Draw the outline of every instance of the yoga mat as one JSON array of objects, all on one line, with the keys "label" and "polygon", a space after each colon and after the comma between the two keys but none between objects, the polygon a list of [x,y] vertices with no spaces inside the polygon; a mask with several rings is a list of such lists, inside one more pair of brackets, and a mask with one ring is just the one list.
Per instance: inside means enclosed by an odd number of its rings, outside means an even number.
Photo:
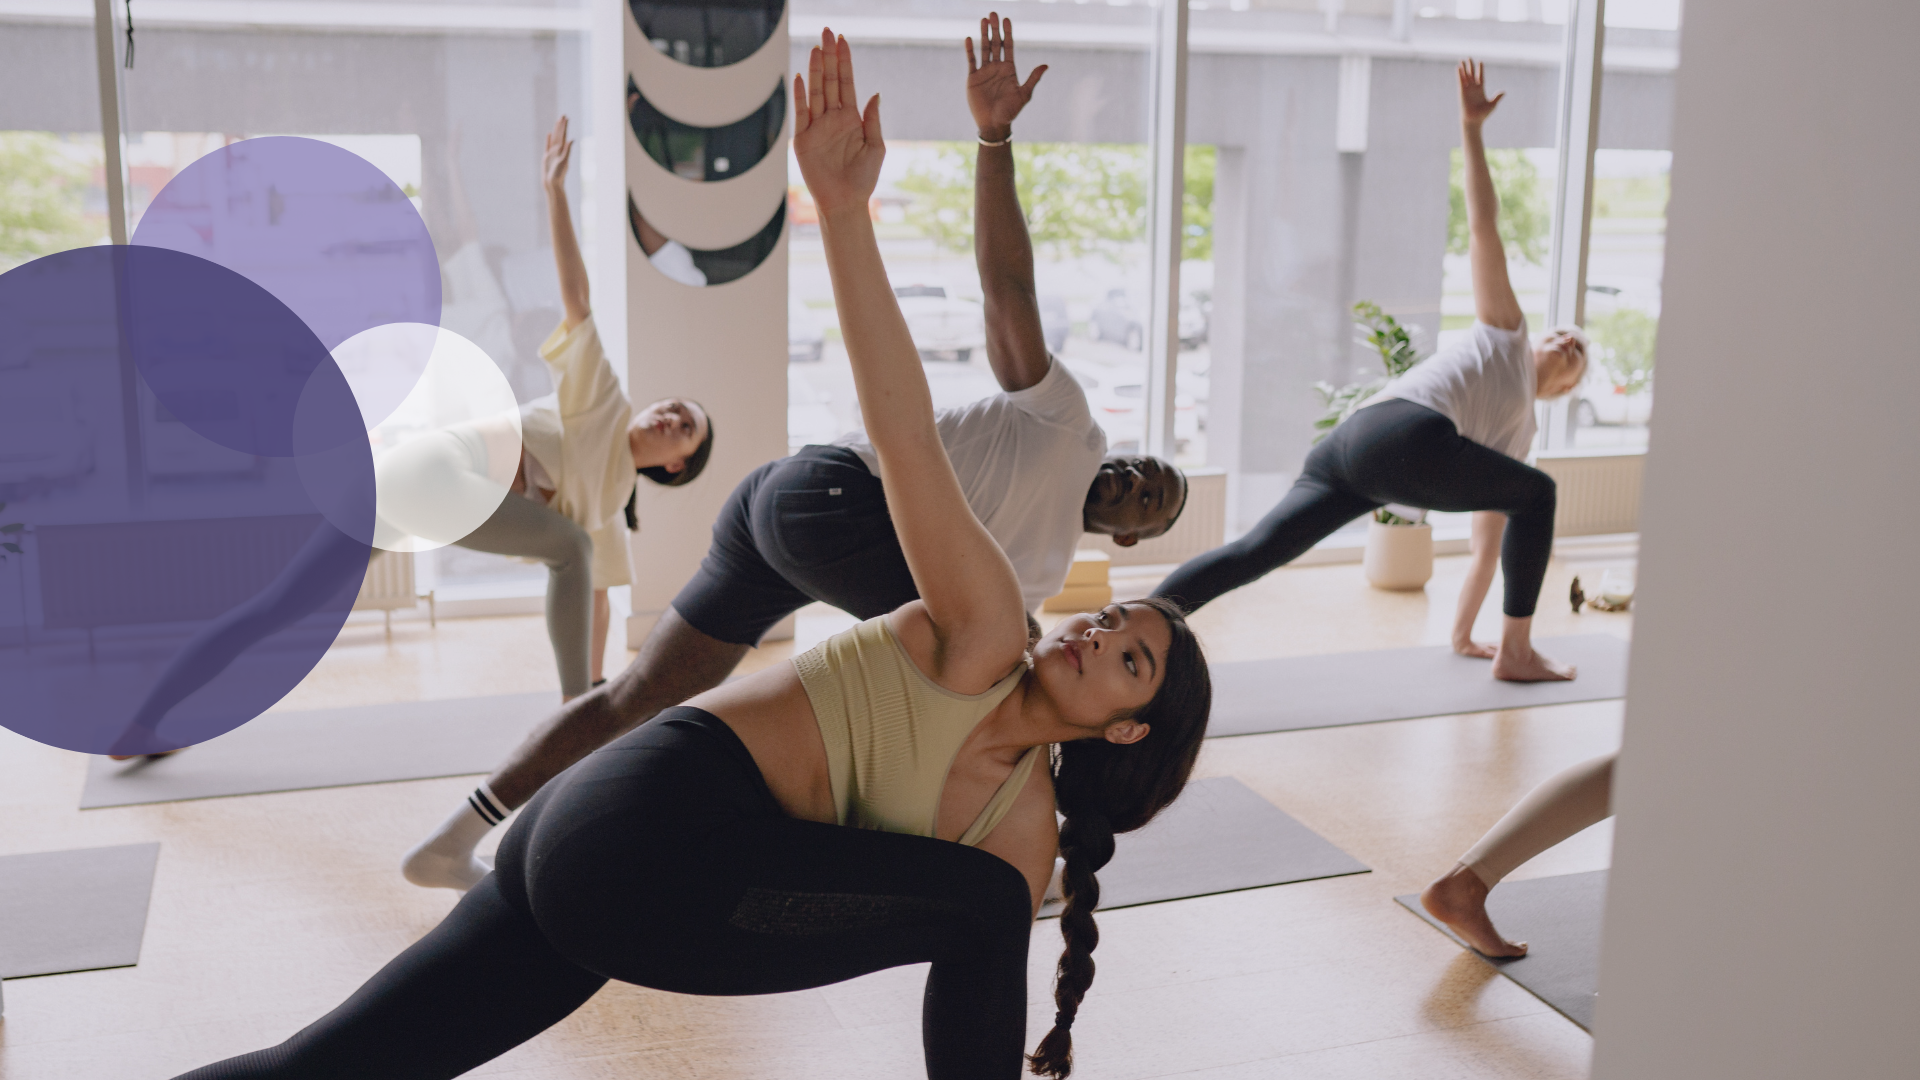
[{"label": "yoga mat", "polygon": [[[1600,871],[1501,883],[1490,892],[1487,906],[1490,917],[1508,940],[1528,942],[1529,950],[1524,957],[1495,959],[1473,954],[1590,1033],[1595,1013],[1601,925],[1608,871]],[[1395,897],[1398,902],[1465,947],[1465,943],[1424,911],[1416,895]]]},{"label": "yoga mat", "polygon": [[1609,634],[1541,638],[1536,644],[1541,652],[1579,668],[1576,680],[1516,684],[1491,678],[1488,661],[1460,656],[1445,645],[1211,664],[1214,697],[1207,737],[1221,737],[1551,705],[1624,697],[1626,686],[1628,643]]},{"label": "yoga mat", "polygon": [[[1364,865],[1229,776],[1191,782],[1178,799],[1143,829],[1117,836],[1114,859],[1098,873],[1102,896],[1097,911],[1369,871]],[[1042,907],[1041,918],[1057,916],[1063,905],[1053,901]]]},{"label": "yoga mat", "polygon": [[96,848],[0,856],[0,978],[13,978],[136,965],[139,959],[152,883],[160,846],[158,842]]},{"label": "yoga mat", "polygon": [[556,693],[537,693],[265,714],[232,732],[162,759],[115,762],[101,756],[91,759],[81,802],[82,809],[485,773],[489,773],[537,723],[558,708]]}]

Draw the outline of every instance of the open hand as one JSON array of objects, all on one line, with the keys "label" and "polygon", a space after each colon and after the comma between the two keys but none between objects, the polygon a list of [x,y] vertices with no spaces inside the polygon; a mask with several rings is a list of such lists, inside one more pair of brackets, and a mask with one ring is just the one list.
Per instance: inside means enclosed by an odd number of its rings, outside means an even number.
[{"label": "open hand", "polygon": [[967,95],[969,108],[982,137],[994,141],[1007,138],[1012,122],[1030,100],[1037,83],[1047,69],[1046,64],[1034,68],[1024,84],[1018,78],[1014,57],[1014,42],[1011,18],[1004,20],[993,13],[981,20],[980,51],[977,63],[973,38],[964,40],[968,64]]},{"label": "open hand", "polygon": [[1486,96],[1485,85],[1484,64],[1468,59],[1460,63],[1457,69],[1462,121],[1467,124],[1477,126],[1483,123],[1505,96],[1504,92],[1490,99]]},{"label": "open hand", "polygon": [[845,38],[825,29],[821,45],[812,49],[807,76],[794,79],[795,154],[811,195],[822,214],[857,207],[863,212],[877,184],[885,149],[879,119],[878,94],[869,101],[862,115],[857,103],[850,49]]},{"label": "open hand", "polygon": [[568,138],[568,118],[562,115],[546,137],[542,166],[542,183],[548,191],[562,191],[570,162],[570,156],[573,144]]}]

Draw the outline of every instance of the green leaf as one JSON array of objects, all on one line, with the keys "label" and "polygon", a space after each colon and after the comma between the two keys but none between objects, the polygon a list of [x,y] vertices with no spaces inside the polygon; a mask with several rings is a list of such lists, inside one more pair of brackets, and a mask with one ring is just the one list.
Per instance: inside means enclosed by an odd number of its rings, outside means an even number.
[{"label": "green leaf", "polygon": [[0,527],[0,534],[15,534],[24,531],[26,525],[18,523],[12,523]]},{"label": "green leaf", "polygon": [[15,554],[24,554],[23,549],[15,543],[8,542],[0,544],[0,548],[3,548]]}]

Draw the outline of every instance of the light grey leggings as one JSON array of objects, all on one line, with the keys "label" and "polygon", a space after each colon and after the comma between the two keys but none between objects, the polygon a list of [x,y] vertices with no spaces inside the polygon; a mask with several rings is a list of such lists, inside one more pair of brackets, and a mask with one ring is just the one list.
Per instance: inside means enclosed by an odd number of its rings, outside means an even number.
[{"label": "light grey leggings", "polygon": [[1610,753],[1574,765],[1540,783],[1518,803],[1462,857],[1460,861],[1490,888],[1527,860],[1609,816],[1612,774],[1617,753]]},{"label": "light grey leggings", "polygon": [[[489,477],[486,443],[469,424],[420,436],[390,453],[378,468],[382,479],[382,516],[413,535],[441,539],[469,549],[538,560],[549,568],[546,619],[564,697],[574,697],[590,690],[590,648],[593,606],[592,538],[580,525],[548,507],[507,492],[498,479]],[[497,497],[499,506],[482,524],[456,539],[458,529],[448,530],[445,523],[459,519],[463,507],[486,505]],[[512,477],[514,463],[500,463],[493,477]]]},{"label": "light grey leggings", "polygon": [[518,495],[509,495],[487,521],[458,542],[457,546],[490,553],[532,558],[546,564],[549,574],[545,611],[546,622],[564,696],[572,698],[590,690],[590,650],[593,608],[592,578],[593,546],[589,534],[570,518]]}]

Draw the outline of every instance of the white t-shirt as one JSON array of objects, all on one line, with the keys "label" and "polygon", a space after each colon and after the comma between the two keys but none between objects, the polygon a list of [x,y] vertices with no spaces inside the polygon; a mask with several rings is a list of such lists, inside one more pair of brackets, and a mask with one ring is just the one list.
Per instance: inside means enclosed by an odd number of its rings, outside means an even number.
[{"label": "white t-shirt", "polygon": [[[1042,381],[1024,390],[1005,392],[936,415],[937,428],[969,506],[1012,563],[1029,611],[1061,591],[1084,529],[1084,506],[1088,491],[1107,452],[1106,436],[1093,418],[1083,390],[1064,365],[1054,360]],[[853,432],[832,443],[852,449],[876,476],[880,474],[877,456],[864,432]]]},{"label": "white t-shirt", "polygon": [[570,329],[557,328],[540,348],[556,386],[555,392],[521,405],[522,440],[529,460],[528,483],[554,491],[548,506],[579,524],[595,542],[594,585],[596,589],[631,583],[624,527],[624,508],[637,479],[626,435],[633,412],[603,349],[591,315]]},{"label": "white t-shirt", "polygon": [[1529,454],[1536,431],[1535,411],[1536,377],[1532,349],[1524,321],[1517,331],[1500,330],[1477,320],[1466,335],[1393,380],[1367,404],[1390,398],[1407,400],[1434,410],[1453,421],[1461,436],[1523,462]]}]

